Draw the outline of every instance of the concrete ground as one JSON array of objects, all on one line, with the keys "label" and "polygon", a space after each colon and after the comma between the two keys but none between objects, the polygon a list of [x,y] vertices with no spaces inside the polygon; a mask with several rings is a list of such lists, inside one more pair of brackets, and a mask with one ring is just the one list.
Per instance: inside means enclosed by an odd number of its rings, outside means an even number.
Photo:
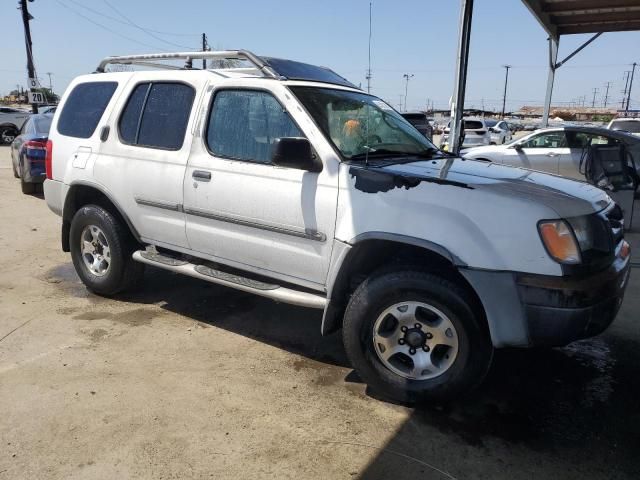
[{"label": "concrete ground", "polygon": [[60,251],[60,220],[48,210],[41,196],[23,196],[11,173],[8,147],[0,149],[0,479],[228,478],[411,479],[625,479],[640,478],[640,332],[639,327],[640,279],[634,271],[620,315],[605,335],[560,349],[498,352],[489,377],[480,390],[453,404],[412,409],[383,402],[368,393],[347,363],[339,335],[319,337],[320,314],[149,268],[143,290],[109,300],[88,293],[75,274],[68,255]]}]

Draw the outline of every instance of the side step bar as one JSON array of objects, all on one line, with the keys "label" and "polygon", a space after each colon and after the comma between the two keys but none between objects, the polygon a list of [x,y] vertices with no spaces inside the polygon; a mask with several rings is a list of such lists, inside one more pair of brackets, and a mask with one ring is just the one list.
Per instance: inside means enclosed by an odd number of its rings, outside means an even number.
[{"label": "side step bar", "polygon": [[276,300],[285,303],[316,309],[324,309],[327,303],[326,298],[317,294],[299,291],[221,271],[204,265],[198,265],[159,254],[140,250],[133,253],[132,257],[136,261],[203,280]]}]

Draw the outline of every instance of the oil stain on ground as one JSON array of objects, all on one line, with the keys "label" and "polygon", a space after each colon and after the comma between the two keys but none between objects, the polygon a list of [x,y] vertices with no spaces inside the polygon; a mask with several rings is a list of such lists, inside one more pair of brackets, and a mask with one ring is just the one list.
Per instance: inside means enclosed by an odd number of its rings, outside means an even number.
[{"label": "oil stain on ground", "polygon": [[163,314],[162,313],[152,308],[138,308],[136,309],[113,313],[111,312],[90,310],[86,312],[80,313],[71,318],[75,320],[93,321],[94,320],[106,320],[131,326],[137,326],[150,325],[153,319]]}]

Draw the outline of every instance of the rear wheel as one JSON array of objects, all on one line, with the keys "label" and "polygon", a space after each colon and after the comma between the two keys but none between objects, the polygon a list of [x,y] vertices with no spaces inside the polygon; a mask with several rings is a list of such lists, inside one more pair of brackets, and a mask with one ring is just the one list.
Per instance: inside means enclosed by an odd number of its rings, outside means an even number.
[{"label": "rear wheel", "polygon": [[36,187],[34,183],[26,182],[25,179],[24,170],[21,168],[20,180],[21,184],[21,190],[23,194],[31,194],[35,192],[35,187]]},{"label": "rear wheel", "polygon": [[71,224],[70,235],[71,254],[76,272],[85,285],[93,292],[103,295],[112,295],[132,287],[141,281],[144,270],[144,265],[133,260],[131,255],[137,248],[135,241],[126,227],[122,225],[110,212],[97,205],[87,205],[80,208],[75,214]]},{"label": "rear wheel", "polygon": [[465,299],[470,296],[455,284],[434,274],[407,270],[372,276],[360,285],[352,297],[345,314],[343,329],[343,338],[347,355],[361,378],[375,390],[392,399],[408,403],[417,403],[430,400],[449,400],[471,389],[481,382],[489,368],[493,350],[487,330],[472,305]]}]

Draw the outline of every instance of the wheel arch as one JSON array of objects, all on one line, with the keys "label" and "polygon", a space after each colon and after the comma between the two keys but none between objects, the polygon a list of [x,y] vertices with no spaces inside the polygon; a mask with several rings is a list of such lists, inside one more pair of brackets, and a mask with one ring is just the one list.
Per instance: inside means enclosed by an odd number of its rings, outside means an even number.
[{"label": "wheel arch", "polygon": [[484,309],[480,300],[474,289],[457,269],[466,266],[465,262],[441,245],[419,238],[384,232],[369,232],[358,235],[344,246],[337,256],[336,265],[331,267],[327,285],[327,295],[328,301],[322,321],[321,333],[326,336],[342,327],[342,318],[350,296],[360,283],[374,272],[409,264],[420,270],[436,272],[460,285],[469,292],[474,303],[484,315]]},{"label": "wheel arch", "polygon": [[62,249],[66,252],[70,252],[69,238],[71,222],[76,212],[83,206],[89,204],[95,204],[107,210],[126,226],[135,240],[141,244],[140,236],[135,227],[125,212],[106,189],[96,184],[87,182],[73,182],[70,187],[65,197],[62,218],[63,222],[62,227]]}]

